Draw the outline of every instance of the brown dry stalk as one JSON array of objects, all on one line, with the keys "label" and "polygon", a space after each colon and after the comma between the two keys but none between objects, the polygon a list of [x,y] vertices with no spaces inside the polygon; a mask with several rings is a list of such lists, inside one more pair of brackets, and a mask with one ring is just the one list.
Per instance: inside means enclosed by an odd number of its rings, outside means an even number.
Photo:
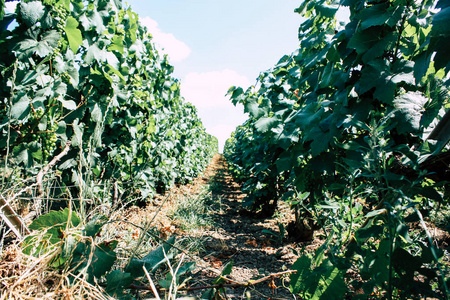
[{"label": "brown dry stalk", "polygon": [[[271,279],[276,278],[283,275],[295,273],[298,272],[295,270],[288,270],[290,271],[285,271],[277,273],[271,274],[262,278],[255,280],[250,280],[247,282],[237,282],[230,279],[226,277],[222,276],[220,278],[233,283],[225,284],[218,284],[205,286],[193,287],[180,288],[179,291],[191,291],[207,289],[215,288],[238,287],[246,287],[255,285]],[[152,290],[151,287],[145,286],[134,285],[130,285],[129,288],[133,289],[144,290]],[[167,291],[167,289],[160,289],[160,291]]]}]

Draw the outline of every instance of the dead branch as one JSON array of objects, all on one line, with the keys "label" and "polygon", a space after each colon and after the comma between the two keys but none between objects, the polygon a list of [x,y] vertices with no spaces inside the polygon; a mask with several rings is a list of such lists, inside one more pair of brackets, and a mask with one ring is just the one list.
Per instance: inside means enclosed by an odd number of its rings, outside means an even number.
[{"label": "dead branch", "polygon": [[[297,273],[296,269],[272,274],[256,280],[250,280],[247,282],[242,283],[234,281],[226,277],[222,276],[220,278],[233,283],[225,284],[218,284],[205,286],[193,287],[180,288],[179,291],[191,291],[208,289],[215,288],[225,288],[246,287],[253,286],[260,283],[276,278],[283,275],[288,274]],[[129,286],[130,289],[147,290],[152,290],[152,288],[147,286],[141,286],[133,284]],[[160,289],[160,291],[167,291],[167,289]]]}]

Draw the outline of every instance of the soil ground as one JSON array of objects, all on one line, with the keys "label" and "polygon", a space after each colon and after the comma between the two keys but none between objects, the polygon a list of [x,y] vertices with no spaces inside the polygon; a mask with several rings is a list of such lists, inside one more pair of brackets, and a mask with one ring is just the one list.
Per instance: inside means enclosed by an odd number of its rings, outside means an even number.
[{"label": "soil ground", "polygon": [[[176,220],[167,217],[173,202],[167,200],[167,205],[158,214],[157,223],[162,224],[160,229],[169,228],[178,236],[189,235],[199,238],[203,241],[203,249],[196,255],[197,265],[192,282],[195,286],[208,285],[219,275],[226,264],[232,261],[233,267],[227,283],[240,283],[245,284],[261,278],[270,277],[256,285],[243,287],[227,288],[225,299],[296,299],[289,291],[289,273],[271,277],[272,275],[288,271],[297,258],[297,254],[303,247],[311,251],[321,244],[320,236],[312,242],[299,244],[289,242],[284,234],[280,230],[280,226],[286,228],[287,224],[293,220],[294,216],[287,206],[281,206],[273,218],[265,219],[252,218],[252,214],[242,213],[243,209],[242,202],[245,196],[242,192],[239,184],[235,182],[228,171],[225,159],[217,153],[204,173],[203,177],[196,179],[192,184],[171,189],[172,198],[176,198],[186,193],[191,197],[200,192],[203,186],[209,186],[213,202],[210,207],[210,215],[214,224],[193,233],[185,232],[180,230]],[[149,206],[146,210],[155,210],[155,206]]]}]

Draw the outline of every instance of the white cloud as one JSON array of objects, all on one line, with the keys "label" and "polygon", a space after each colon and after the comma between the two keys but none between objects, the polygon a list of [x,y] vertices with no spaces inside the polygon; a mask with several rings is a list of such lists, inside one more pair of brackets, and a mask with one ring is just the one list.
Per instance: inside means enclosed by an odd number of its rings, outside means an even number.
[{"label": "white cloud", "polygon": [[163,53],[168,54],[170,62],[173,63],[182,61],[190,55],[191,49],[183,42],[179,40],[172,34],[163,32],[159,27],[157,22],[149,17],[139,18],[142,25],[147,27],[148,32],[152,34],[154,43],[160,48],[161,48]]},{"label": "white cloud", "polygon": [[15,2],[7,2],[5,3],[6,9],[6,11],[10,13],[14,13],[17,5],[18,3],[18,1],[13,1]]},{"label": "white cloud", "polygon": [[235,71],[226,68],[225,70],[199,73],[195,72],[187,74],[181,81],[181,93],[186,100],[196,106],[200,117],[207,131],[218,138],[220,151],[222,151],[226,139],[230,137],[232,131],[246,120],[247,116],[243,112],[243,108],[239,105],[235,108],[226,93],[231,86],[239,86],[245,89],[251,84],[247,77],[241,75]]},{"label": "white cloud", "polygon": [[223,124],[212,127],[208,132],[210,132],[213,136],[217,137],[219,144],[219,152],[223,152],[224,145],[227,139],[231,137],[231,133],[235,130],[238,125],[242,124],[242,122],[234,125]]},{"label": "white cloud", "polygon": [[197,108],[208,107],[217,107],[232,106],[232,105],[228,97],[224,97],[226,93],[231,86],[242,86],[244,89],[251,85],[247,77],[243,76],[232,70],[226,69],[221,71],[217,71],[200,73],[195,72],[187,74],[181,83],[181,92],[187,101],[193,103]]}]

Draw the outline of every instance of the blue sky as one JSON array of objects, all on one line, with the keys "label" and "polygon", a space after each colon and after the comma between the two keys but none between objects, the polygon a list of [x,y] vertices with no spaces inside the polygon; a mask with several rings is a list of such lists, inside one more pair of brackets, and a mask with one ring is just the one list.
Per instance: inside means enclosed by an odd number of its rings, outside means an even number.
[{"label": "blue sky", "polygon": [[300,0],[261,0],[257,1],[235,0],[224,1],[204,0],[131,0],[127,2],[140,17],[142,22],[154,36],[155,42],[170,56],[170,61],[175,68],[174,76],[181,81],[181,93],[187,100],[195,105],[207,131],[218,138],[221,149],[225,141],[236,127],[246,120],[242,107],[234,107],[225,95],[229,87],[235,85],[245,88],[256,83],[256,79],[261,72],[274,66],[283,55],[291,53],[298,48],[298,27],[303,19],[293,11],[301,4]]}]

